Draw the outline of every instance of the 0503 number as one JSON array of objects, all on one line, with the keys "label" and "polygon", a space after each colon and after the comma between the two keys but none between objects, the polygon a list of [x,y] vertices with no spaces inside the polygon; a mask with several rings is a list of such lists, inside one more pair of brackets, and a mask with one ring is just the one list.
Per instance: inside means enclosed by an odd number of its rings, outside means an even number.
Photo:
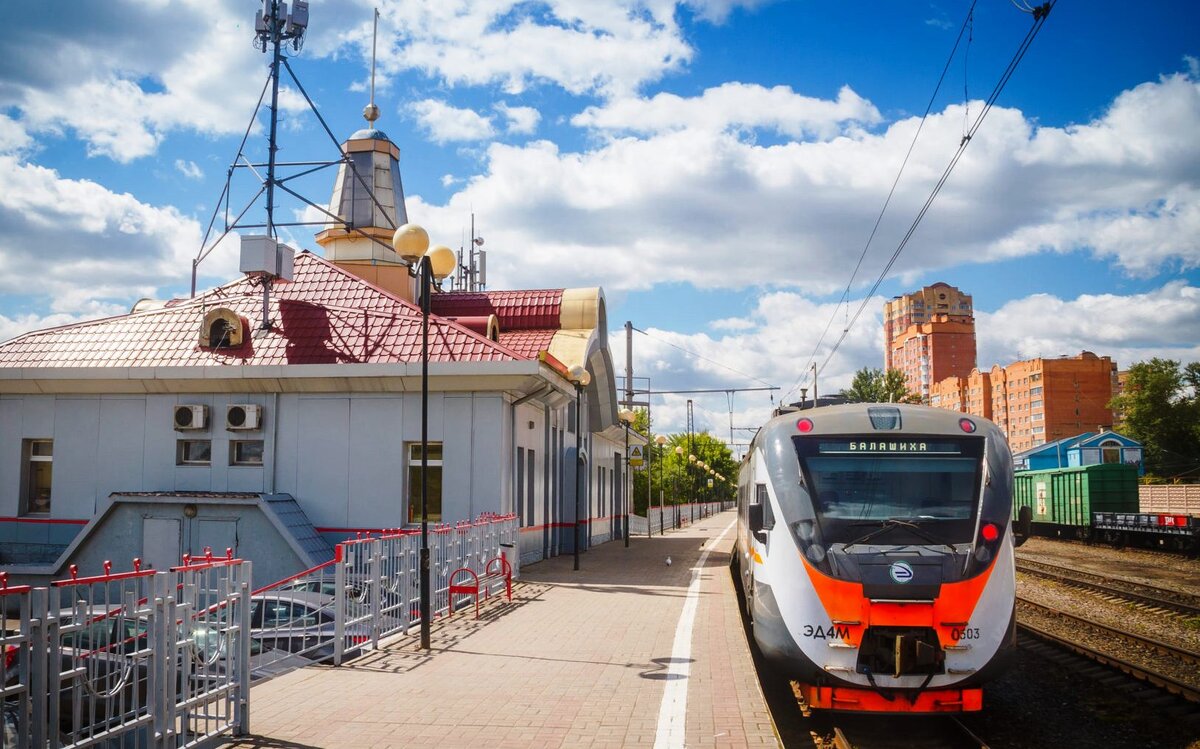
[{"label": "0503 number", "polygon": [[981,639],[981,632],[979,627],[969,627],[957,628],[951,628],[950,636],[952,640],[956,641],[967,640],[976,640]]}]

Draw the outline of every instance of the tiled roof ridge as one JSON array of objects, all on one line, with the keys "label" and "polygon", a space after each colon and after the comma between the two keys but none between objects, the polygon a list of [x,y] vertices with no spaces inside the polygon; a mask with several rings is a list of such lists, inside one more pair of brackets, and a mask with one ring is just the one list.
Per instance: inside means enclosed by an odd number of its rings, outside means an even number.
[{"label": "tiled roof ridge", "polygon": [[[298,269],[304,280],[293,297],[283,294],[272,297],[272,306],[279,310],[281,305],[311,305],[341,316],[362,314],[390,321],[388,325],[419,325],[421,313],[418,306],[374,285],[309,251],[297,253]],[[142,321],[134,324],[153,328],[170,325],[167,321],[228,304],[244,317],[248,297],[252,297],[248,279],[240,278],[212,289],[196,297],[177,300],[173,305],[87,320],[31,331],[0,343],[0,352],[18,354],[31,346],[47,345],[66,354],[73,348],[62,336],[81,335],[88,337],[107,335],[106,326],[118,330],[128,321]],[[456,340],[454,350],[473,350],[469,358],[521,361],[534,358],[522,350],[492,339],[441,315],[430,313],[431,325],[440,332],[430,336],[431,352],[434,347],[434,336]],[[321,299],[321,293],[328,284],[329,302]],[[352,284],[349,290],[343,279]],[[337,274],[326,273],[336,268]]]}]

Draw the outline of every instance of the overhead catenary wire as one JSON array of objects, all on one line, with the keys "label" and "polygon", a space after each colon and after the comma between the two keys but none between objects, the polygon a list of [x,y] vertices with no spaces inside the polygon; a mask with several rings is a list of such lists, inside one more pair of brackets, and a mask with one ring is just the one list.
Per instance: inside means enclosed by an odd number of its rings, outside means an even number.
[{"label": "overhead catenary wire", "polygon": [[1021,42],[979,113],[953,155],[942,174],[881,272],[826,357],[817,369],[818,377],[828,364],[871,299],[905,248],[985,119],[1039,32],[1057,0],[1051,0],[1030,10],[1034,17],[1034,22]]},{"label": "overhead catenary wire", "polygon": [[[920,135],[958,50],[964,34],[973,15],[975,4],[973,0],[957,36],[916,130],[870,233],[835,309],[831,315],[812,352],[802,374],[781,398],[783,403],[807,375],[816,359],[817,354],[842,304],[847,302],[854,282],[885,215]],[[847,313],[850,307],[847,303]]]}]

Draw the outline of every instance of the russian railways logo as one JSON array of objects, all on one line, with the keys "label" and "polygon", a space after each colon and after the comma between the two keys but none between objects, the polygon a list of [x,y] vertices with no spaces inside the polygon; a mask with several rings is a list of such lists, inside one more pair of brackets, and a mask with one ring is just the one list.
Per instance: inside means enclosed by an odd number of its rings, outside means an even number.
[{"label": "russian railways logo", "polygon": [[912,568],[906,562],[893,562],[889,568],[889,573],[894,582],[901,584],[909,583],[913,578],[914,574]]}]

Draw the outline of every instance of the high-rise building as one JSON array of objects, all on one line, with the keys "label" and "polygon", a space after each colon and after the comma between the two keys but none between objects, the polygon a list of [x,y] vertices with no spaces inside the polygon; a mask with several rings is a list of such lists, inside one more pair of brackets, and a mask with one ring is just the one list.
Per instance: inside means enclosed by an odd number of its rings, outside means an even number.
[{"label": "high-rise building", "polygon": [[885,303],[884,315],[885,349],[885,368],[904,372],[909,390],[929,400],[932,384],[948,377],[967,377],[976,366],[976,340],[971,296],[943,282],[939,282],[915,292],[896,297]]},{"label": "high-rise building", "polygon": [[1115,365],[1109,357],[1099,357],[1092,352],[1084,351],[1075,357],[1041,358],[1015,362],[1004,367],[996,365],[988,372],[973,371],[967,378],[949,377],[935,383],[931,390],[930,405],[978,415],[992,420],[1004,431],[1013,451],[1017,452],[1087,431],[1098,431],[1113,424],[1113,415],[1108,405],[1113,393],[1112,384]]}]

